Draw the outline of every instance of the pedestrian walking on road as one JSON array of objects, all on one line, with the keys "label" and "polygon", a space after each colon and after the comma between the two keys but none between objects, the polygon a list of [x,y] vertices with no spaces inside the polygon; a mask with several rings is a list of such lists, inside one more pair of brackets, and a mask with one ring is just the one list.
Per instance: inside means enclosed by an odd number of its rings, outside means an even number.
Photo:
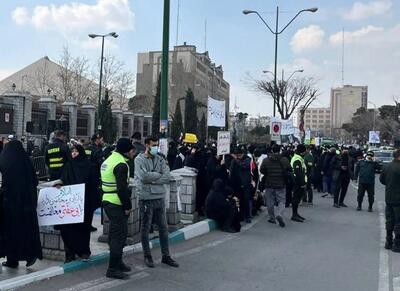
[{"label": "pedestrian walking on road", "polygon": [[298,207],[301,200],[305,194],[307,182],[307,169],[304,161],[304,157],[306,153],[306,148],[303,144],[297,145],[296,151],[291,161],[291,166],[293,170],[295,181],[293,196],[292,203],[292,216],[291,220],[298,222],[304,222],[305,218],[298,214]]},{"label": "pedestrian walking on road", "polygon": [[158,227],[162,256],[162,263],[166,264],[173,267],[179,267],[179,264],[171,258],[169,248],[168,231],[165,200],[166,194],[166,187],[170,182],[170,171],[166,161],[163,157],[159,155],[159,141],[158,137],[148,137],[145,141],[146,151],[135,158],[135,183],[139,199],[139,203],[141,219],[141,240],[144,256],[145,263],[149,268],[154,268],[154,264],[151,253],[149,242],[149,234],[153,217],[155,223]]},{"label": "pedestrian walking on road", "polygon": [[[392,249],[393,252],[400,252],[400,150],[396,150],[393,155],[394,155],[394,160],[384,168],[380,176],[380,182],[387,187],[385,187],[385,197],[386,207],[385,211],[386,223],[386,238],[385,249]],[[394,242],[393,240],[393,231],[395,236]]]},{"label": "pedestrian walking on road", "polygon": [[260,168],[260,172],[264,175],[265,179],[265,193],[267,204],[269,219],[268,221],[275,225],[277,220],[280,227],[286,227],[283,219],[283,215],[285,208],[285,203],[287,175],[291,169],[290,167],[289,160],[285,157],[280,156],[280,146],[275,143],[272,147],[272,152],[262,163]]},{"label": "pedestrian walking on road", "polygon": [[351,177],[352,177],[351,167],[352,163],[352,158],[349,154],[349,149],[343,146],[341,155],[338,158],[338,164],[334,166],[337,167],[334,174],[334,207],[338,208],[341,207],[348,207],[344,202],[347,192]]},{"label": "pedestrian walking on road", "polygon": [[17,140],[12,140],[5,145],[0,157],[0,170],[2,177],[2,181],[0,197],[0,257],[7,257],[7,261],[1,265],[11,268],[17,268],[20,261],[26,261],[26,267],[33,266],[37,259],[42,259],[42,251],[40,239],[37,212],[37,188],[38,182],[34,168],[32,163],[24,149],[21,142]]},{"label": "pedestrian walking on road", "polygon": [[75,256],[77,255],[82,258],[83,261],[87,261],[91,255],[90,246],[90,239],[91,225],[93,217],[93,213],[97,206],[98,202],[98,177],[95,173],[94,166],[87,157],[84,149],[81,145],[77,144],[72,147],[71,152],[72,158],[65,166],[61,179],[64,185],[68,185],[85,184],[84,216],[84,220],[82,223],[61,225],[57,226],[60,231],[65,247],[65,263],[67,263],[75,260]]},{"label": "pedestrian walking on road", "polygon": [[315,167],[315,157],[313,151],[315,149],[307,148],[307,153],[304,158],[307,170],[307,179],[306,192],[304,197],[303,198],[303,202],[308,204],[309,205],[313,205],[313,185],[312,185]]},{"label": "pedestrian walking on road", "polygon": [[123,248],[125,246],[128,230],[127,222],[129,216],[132,211],[131,195],[128,188],[129,180],[129,168],[127,161],[133,158],[135,152],[132,144],[130,140],[126,138],[122,138],[118,140],[115,151],[105,160],[101,167],[101,175],[103,199],[103,207],[110,221],[109,234],[108,241],[110,249],[110,253],[109,264],[106,276],[110,278],[125,279],[128,277],[125,273],[131,270],[122,260]]},{"label": "pedestrian walking on road", "polygon": [[368,150],[366,159],[358,161],[355,167],[355,172],[354,177],[355,181],[359,181],[358,187],[358,191],[357,202],[358,202],[357,211],[361,211],[362,207],[363,199],[366,191],[368,194],[368,200],[369,204],[368,208],[368,212],[372,212],[373,208],[375,192],[375,174],[379,167],[378,163],[374,161],[374,153]]}]

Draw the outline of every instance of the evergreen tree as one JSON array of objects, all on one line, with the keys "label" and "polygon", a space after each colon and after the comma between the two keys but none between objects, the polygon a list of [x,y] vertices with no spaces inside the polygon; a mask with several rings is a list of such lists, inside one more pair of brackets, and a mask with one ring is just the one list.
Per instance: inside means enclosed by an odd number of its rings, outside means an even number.
[{"label": "evergreen tree", "polygon": [[175,112],[175,113],[172,119],[171,130],[171,138],[175,141],[177,141],[182,133],[183,133],[182,113],[181,110],[180,101],[178,100],[176,105]]},{"label": "evergreen tree", "polygon": [[186,95],[185,102],[185,115],[184,119],[185,131],[187,133],[197,133],[198,118],[197,117],[197,107],[198,105],[195,99],[193,92],[191,88],[189,88]]},{"label": "evergreen tree", "polygon": [[109,97],[109,91],[110,90],[106,89],[104,98],[101,101],[99,110],[98,115],[99,113],[99,123],[101,126],[102,130],[101,130],[104,137],[105,142],[109,143],[113,143],[115,141],[116,135],[116,127],[114,122],[113,121],[111,105],[112,101]]},{"label": "evergreen tree", "polygon": [[207,125],[205,113],[203,113],[202,117],[199,124],[199,140],[202,142],[206,142],[207,138]]},{"label": "evergreen tree", "polygon": [[156,93],[156,94],[154,97],[153,113],[152,118],[152,133],[155,135],[159,133],[160,129],[160,107],[161,87],[161,73],[158,78]]}]

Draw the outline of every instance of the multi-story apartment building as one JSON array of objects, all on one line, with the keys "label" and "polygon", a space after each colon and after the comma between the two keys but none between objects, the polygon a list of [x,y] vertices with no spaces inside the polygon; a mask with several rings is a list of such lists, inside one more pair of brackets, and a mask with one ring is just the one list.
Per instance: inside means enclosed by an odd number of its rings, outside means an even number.
[{"label": "multi-story apartment building", "polygon": [[[313,136],[323,136],[327,137],[331,135],[331,108],[309,108],[305,111],[304,120],[304,130],[311,130]],[[300,124],[300,109],[298,115],[298,124]]]},{"label": "multi-story apartment building", "polygon": [[[224,80],[223,70],[222,66],[216,66],[211,60],[208,52],[200,53],[196,51],[196,46],[185,44],[174,48],[169,54],[169,116],[174,114],[176,104],[179,100],[183,102],[186,95],[186,91],[190,88],[194,93],[195,98],[205,106],[200,108],[198,115],[199,120],[206,109],[208,95],[216,99],[226,101],[226,116],[228,121],[229,113],[229,104],[230,86],[228,82]],[[138,53],[136,92],[137,97],[149,99],[153,100],[156,91],[158,79],[161,71],[161,65],[162,51],[151,51],[153,52]],[[181,104],[182,111],[184,111],[184,103]],[[146,110],[142,110],[151,112],[151,107]],[[152,102],[142,102],[147,103],[151,106]]]},{"label": "multi-story apartment building", "polygon": [[330,107],[331,111],[331,124],[333,132],[337,131],[341,129],[344,123],[352,122],[351,121],[354,113],[361,107],[367,108],[368,98],[368,86],[358,86],[346,85],[340,88],[335,88],[331,89],[331,103]]}]

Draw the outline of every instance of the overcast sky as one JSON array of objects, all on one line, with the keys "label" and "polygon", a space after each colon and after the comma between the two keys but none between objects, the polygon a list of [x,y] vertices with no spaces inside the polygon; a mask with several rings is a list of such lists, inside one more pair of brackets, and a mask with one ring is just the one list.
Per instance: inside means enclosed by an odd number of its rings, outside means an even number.
[{"label": "overcast sky", "polygon": [[[231,108],[236,98],[239,110],[255,115],[267,115],[272,113],[272,102],[267,98],[252,91],[244,81],[247,73],[256,78],[263,78],[262,71],[273,69],[274,51],[274,37],[255,15],[243,16],[242,9],[258,10],[272,27],[276,6],[280,5],[280,20],[282,28],[301,8],[319,7],[318,13],[303,13],[279,38],[279,71],[284,67],[286,76],[297,69],[305,69],[303,74],[317,78],[322,95],[314,106],[329,106],[330,88],[341,85],[342,28],[345,30],[345,83],[355,85],[369,85],[369,100],[379,105],[393,103],[393,97],[400,95],[400,1],[390,0],[355,1],[345,0],[181,0],[179,36],[179,43],[186,42],[197,46],[199,51],[205,51],[205,19],[208,23],[207,48],[214,63],[223,65],[226,79],[231,85]],[[64,45],[68,45],[74,55],[84,55],[94,62],[100,57],[100,40],[89,40],[87,33],[104,33],[115,31],[121,36],[115,40],[107,40],[106,52],[118,56],[135,74],[137,53],[152,50],[161,50],[163,0],[16,0],[1,0],[0,5],[0,34],[2,38],[0,53],[0,79],[5,77],[46,55],[57,61]],[[177,0],[171,0],[171,48],[176,42]]]}]

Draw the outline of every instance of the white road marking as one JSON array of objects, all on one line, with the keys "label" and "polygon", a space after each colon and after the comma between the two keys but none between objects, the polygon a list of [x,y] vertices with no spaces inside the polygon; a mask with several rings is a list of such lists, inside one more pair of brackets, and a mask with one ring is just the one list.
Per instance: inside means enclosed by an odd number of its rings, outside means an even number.
[{"label": "white road marking", "polygon": [[[127,283],[128,282],[139,280],[149,276],[150,274],[143,271],[148,269],[147,267],[137,266],[133,268],[139,272],[132,275],[130,277],[128,280],[113,280],[103,276],[99,278],[89,281],[85,282],[66,288],[59,290],[60,291],[98,291],[116,287]],[[257,218],[253,220],[253,223],[243,226],[240,233],[233,234],[229,234],[218,240],[210,242],[202,246],[197,247],[181,252],[173,254],[173,258],[178,258],[198,253],[206,249],[214,247],[219,245],[230,240],[244,232],[248,231],[250,229],[262,219],[265,218],[265,214],[261,213]],[[157,264],[161,264],[161,258],[153,261]],[[132,272],[127,274],[131,274],[134,272]]]},{"label": "white road marking", "polygon": [[394,278],[393,279],[393,291],[400,291],[400,277],[396,277]]},{"label": "white road marking", "polygon": [[379,280],[378,291],[390,291],[389,266],[389,258],[388,251],[384,247],[386,239],[385,220],[384,210],[385,208],[385,203],[379,200],[378,205],[379,212],[380,228],[380,244],[379,267]]}]

